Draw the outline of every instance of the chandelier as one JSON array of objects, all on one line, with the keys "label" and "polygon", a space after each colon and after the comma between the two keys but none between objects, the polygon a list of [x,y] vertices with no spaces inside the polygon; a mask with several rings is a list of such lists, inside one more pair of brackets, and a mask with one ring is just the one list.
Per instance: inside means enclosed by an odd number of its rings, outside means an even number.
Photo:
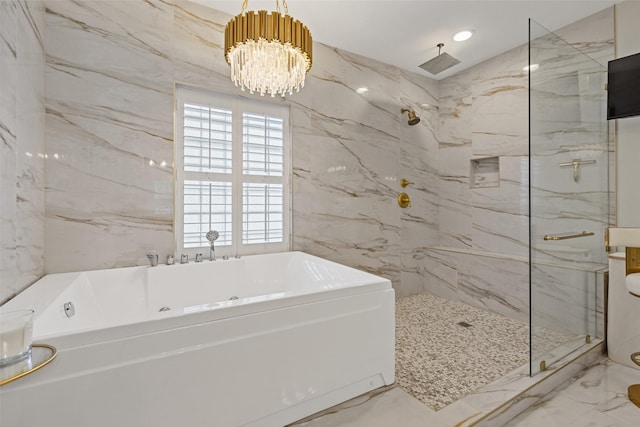
[{"label": "chandelier", "polygon": [[282,0],[285,14],[281,16],[279,0],[276,0],[276,11],[268,12],[264,10],[245,12],[248,0],[244,0],[241,13],[228,22],[225,31],[225,57],[231,68],[231,80],[243,90],[247,89],[252,93],[256,92],[262,95],[266,93],[283,96],[300,90],[304,85],[305,76],[312,64],[312,38],[309,30],[303,23],[289,16],[286,0]]}]

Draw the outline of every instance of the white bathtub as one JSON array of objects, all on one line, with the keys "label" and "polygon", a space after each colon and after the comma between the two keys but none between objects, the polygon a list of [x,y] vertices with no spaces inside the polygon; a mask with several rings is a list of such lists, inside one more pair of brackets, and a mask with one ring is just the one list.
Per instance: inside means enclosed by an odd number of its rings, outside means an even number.
[{"label": "white bathtub", "polygon": [[[48,275],[7,303],[2,309],[35,308],[34,342],[48,343],[58,348],[58,356],[51,365],[0,388],[0,425],[28,427],[59,425],[74,427],[151,426],[281,426],[378,387],[394,383],[394,292],[388,280],[300,252],[289,252],[183,265],[129,268]],[[76,314],[68,318],[63,305],[71,302]]]}]

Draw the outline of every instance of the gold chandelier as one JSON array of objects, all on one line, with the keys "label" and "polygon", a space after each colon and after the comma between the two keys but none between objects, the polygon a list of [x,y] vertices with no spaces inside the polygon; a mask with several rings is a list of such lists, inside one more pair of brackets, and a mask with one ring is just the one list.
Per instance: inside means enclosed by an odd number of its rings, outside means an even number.
[{"label": "gold chandelier", "polygon": [[294,89],[298,92],[304,85],[305,76],[312,64],[312,38],[309,30],[304,24],[288,15],[287,0],[283,0],[284,15],[280,14],[279,0],[276,0],[276,11],[268,12],[264,10],[245,12],[248,0],[244,0],[241,13],[228,22],[225,31],[225,60],[230,64],[232,81],[243,90],[248,89],[251,93],[258,92],[261,96],[268,92],[270,96],[292,94]]}]

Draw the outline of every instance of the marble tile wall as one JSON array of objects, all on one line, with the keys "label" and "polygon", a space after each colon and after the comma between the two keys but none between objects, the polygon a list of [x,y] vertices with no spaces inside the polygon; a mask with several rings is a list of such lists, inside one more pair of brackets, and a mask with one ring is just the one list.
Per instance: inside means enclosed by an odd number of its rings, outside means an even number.
[{"label": "marble tile wall", "polygon": [[44,9],[41,1],[18,0],[0,2],[0,193],[0,305],[42,276],[44,272],[44,192],[45,148],[44,107],[44,49],[43,45]]},{"label": "marble tile wall", "polygon": [[[438,246],[424,251],[420,256],[419,270],[424,274],[424,288],[440,296],[457,299],[527,322],[529,309],[528,286],[528,247],[529,243],[528,203],[528,74],[522,69],[528,64],[528,45],[523,45],[439,82],[439,106],[438,155],[440,170],[438,224],[439,228]],[[558,232],[566,228],[603,230],[605,225],[584,217],[586,204],[606,212],[606,189],[613,189],[604,166],[604,173],[593,176],[584,171],[581,190],[575,190],[571,176],[563,181],[555,165],[535,170],[549,179],[550,188],[538,201],[550,206],[549,217],[554,209],[566,218],[554,215],[544,227],[544,234]],[[558,34],[591,56],[604,63],[613,56],[613,8],[609,9],[559,30]],[[558,139],[563,137],[569,141],[561,144],[572,145],[580,141],[581,146],[566,150],[573,155],[588,156],[612,148],[607,142],[594,149],[593,144],[582,147],[589,141],[588,127],[574,129],[568,133],[564,116],[560,121],[565,130],[548,133],[548,141],[558,145]],[[471,189],[471,159],[499,156],[500,187]],[[598,243],[593,248],[555,247],[539,250],[538,255],[546,261],[556,263],[577,262],[587,269],[597,267],[587,261],[586,252],[601,250],[600,237],[596,236],[591,240]],[[593,98],[588,98],[578,109],[568,110],[559,103],[555,118],[569,111],[578,111],[585,123],[585,112],[593,112]],[[577,54],[569,61],[557,55],[552,68],[556,71],[573,65],[583,55]],[[590,203],[583,195],[593,191],[594,186],[605,196],[598,203]],[[576,92],[596,83],[581,75],[575,82]],[[560,79],[553,82],[556,92],[567,89],[566,81]],[[584,288],[579,292],[582,297],[594,294],[597,290]],[[582,326],[582,319],[574,313],[576,329]],[[553,282],[570,282],[572,277],[559,278]],[[581,281],[585,287],[594,286],[595,281]],[[546,162],[557,163],[564,160],[544,158]],[[545,295],[555,294],[546,287],[541,293]],[[569,276],[581,276],[583,272],[569,272]],[[559,182],[566,182],[560,188],[552,186]],[[576,96],[566,96],[568,100],[574,101]],[[552,313],[547,313],[549,322],[553,319]],[[557,53],[557,45],[549,52]],[[554,268],[560,272],[570,269]],[[547,121],[541,125],[548,128]]]},{"label": "marble tile wall", "polygon": [[74,271],[141,264],[146,251],[155,249],[166,256],[173,243],[173,194],[171,165],[173,157],[173,76],[172,43],[174,7],[168,2],[91,1],[84,2],[56,1],[47,3],[46,26],[47,150],[61,155],[59,160],[48,164],[46,175],[47,186],[46,215],[46,273]]},{"label": "marble tile wall", "polygon": [[[163,258],[173,248],[173,194],[171,165],[173,156],[173,86],[176,81],[227,93],[249,96],[232,86],[223,54],[223,30],[230,16],[188,1],[140,1],[47,2],[47,149],[65,156],[47,166],[46,265],[47,273],[146,264],[145,251],[155,248]],[[437,81],[324,45],[315,41],[314,64],[303,91],[283,101],[291,106],[293,130],[293,247],[385,276],[399,288],[402,274],[416,286],[421,280],[413,254],[416,247],[431,247],[437,238]],[[401,210],[396,203],[400,177],[415,182],[408,190],[413,202],[411,209]],[[410,106],[423,118],[418,126],[409,127],[399,109]],[[361,95],[355,90],[366,85],[370,91]]]}]

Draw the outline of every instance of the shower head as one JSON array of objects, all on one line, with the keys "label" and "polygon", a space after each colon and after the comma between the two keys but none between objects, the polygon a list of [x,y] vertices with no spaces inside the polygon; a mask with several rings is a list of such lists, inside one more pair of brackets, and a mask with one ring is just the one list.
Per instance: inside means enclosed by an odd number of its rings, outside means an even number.
[{"label": "shower head", "polygon": [[443,71],[456,65],[461,62],[459,60],[446,53],[441,53],[441,49],[445,45],[442,43],[437,44],[438,50],[438,56],[435,57],[419,66],[419,67],[432,74],[435,75]]},{"label": "shower head", "polygon": [[412,126],[417,124],[419,123],[421,119],[417,116],[415,112],[411,110],[402,108],[404,109],[401,109],[401,113],[403,113],[407,112],[408,114],[408,125]]},{"label": "shower head", "polygon": [[216,230],[212,230],[206,233],[206,239],[212,243],[219,238],[219,232],[215,231]]}]

